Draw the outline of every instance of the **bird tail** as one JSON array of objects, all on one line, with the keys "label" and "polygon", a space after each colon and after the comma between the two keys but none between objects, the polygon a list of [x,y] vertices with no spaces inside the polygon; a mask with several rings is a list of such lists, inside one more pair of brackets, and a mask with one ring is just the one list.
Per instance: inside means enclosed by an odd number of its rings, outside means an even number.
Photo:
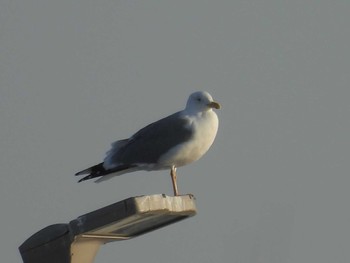
[{"label": "bird tail", "polygon": [[105,176],[113,173],[113,176],[120,175],[124,173],[128,172],[136,166],[130,165],[119,165],[118,167],[111,169],[105,169],[103,165],[104,164],[103,162],[89,168],[83,170],[75,174],[75,176],[77,176],[86,174],[88,175],[84,177],[77,182],[80,182],[98,177],[102,177],[95,181],[96,182],[100,182],[110,178],[111,176]]}]

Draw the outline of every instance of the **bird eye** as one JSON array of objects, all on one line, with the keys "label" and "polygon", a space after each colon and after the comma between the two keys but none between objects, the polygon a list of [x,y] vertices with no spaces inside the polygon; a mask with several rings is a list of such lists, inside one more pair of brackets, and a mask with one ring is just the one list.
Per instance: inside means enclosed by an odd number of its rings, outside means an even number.
[{"label": "bird eye", "polygon": [[200,102],[201,100],[201,98],[197,98],[197,101]]}]

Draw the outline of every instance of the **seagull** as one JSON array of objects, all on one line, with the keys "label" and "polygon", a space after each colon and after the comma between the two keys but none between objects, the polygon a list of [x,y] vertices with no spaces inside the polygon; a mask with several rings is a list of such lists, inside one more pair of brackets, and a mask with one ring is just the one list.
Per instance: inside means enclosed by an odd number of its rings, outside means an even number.
[{"label": "seagull", "polygon": [[87,175],[77,182],[81,182],[89,179],[98,178],[95,182],[100,182],[122,174],[143,170],[149,171],[156,170],[165,170],[170,169],[171,180],[175,197],[179,195],[177,184],[177,180],[176,169],[200,159],[208,150],[212,144],[216,136],[219,122],[217,115],[212,109],[221,109],[220,104],[214,101],[212,97],[208,92],[203,91],[199,91],[191,94],[188,99],[185,109],[168,116],[146,126],[127,139],[119,140],[111,144],[111,149],[107,152],[103,162],[83,170],[74,175]]}]

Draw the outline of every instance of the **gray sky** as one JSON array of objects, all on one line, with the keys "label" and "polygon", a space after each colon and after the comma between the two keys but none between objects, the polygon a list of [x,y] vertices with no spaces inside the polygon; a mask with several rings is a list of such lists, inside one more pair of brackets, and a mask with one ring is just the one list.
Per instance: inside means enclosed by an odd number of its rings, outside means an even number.
[{"label": "gray sky", "polygon": [[85,213],[132,196],[161,193],[172,194],[171,181],[167,171],[131,173],[97,185],[91,182],[77,184],[74,173],[101,160],[112,141],[126,138],[147,124],[183,108],[190,93],[197,90],[208,90],[223,107],[218,113],[220,120],[218,136],[212,148],[201,160],[178,170],[179,192],[195,194],[197,201],[198,215],[185,221],[129,241],[111,243],[102,247],[95,262],[188,262],[281,263],[304,262],[350,262],[349,160],[350,72],[350,1],[302,0],[289,1],[267,0],[221,1],[160,1],[64,0],[58,1],[36,0],[1,0],[0,5],[0,203],[1,207],[0,246],[2,262],[22,262],[17,247],[35,232],[50,224],[67,222]]}]

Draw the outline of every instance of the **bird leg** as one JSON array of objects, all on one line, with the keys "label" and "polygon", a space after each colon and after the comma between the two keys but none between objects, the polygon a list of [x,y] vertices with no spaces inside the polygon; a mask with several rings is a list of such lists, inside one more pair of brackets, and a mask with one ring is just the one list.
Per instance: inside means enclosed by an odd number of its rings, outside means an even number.
[{"label": "bird leg", "polygon": [[171,167],[171,171],[170,173],[172,181],[174,193],[174,196],[178,196],[179,195],[178,192],[177,184],[176,179],[177,178],[176,173],[176,168],[174,165]]}]

